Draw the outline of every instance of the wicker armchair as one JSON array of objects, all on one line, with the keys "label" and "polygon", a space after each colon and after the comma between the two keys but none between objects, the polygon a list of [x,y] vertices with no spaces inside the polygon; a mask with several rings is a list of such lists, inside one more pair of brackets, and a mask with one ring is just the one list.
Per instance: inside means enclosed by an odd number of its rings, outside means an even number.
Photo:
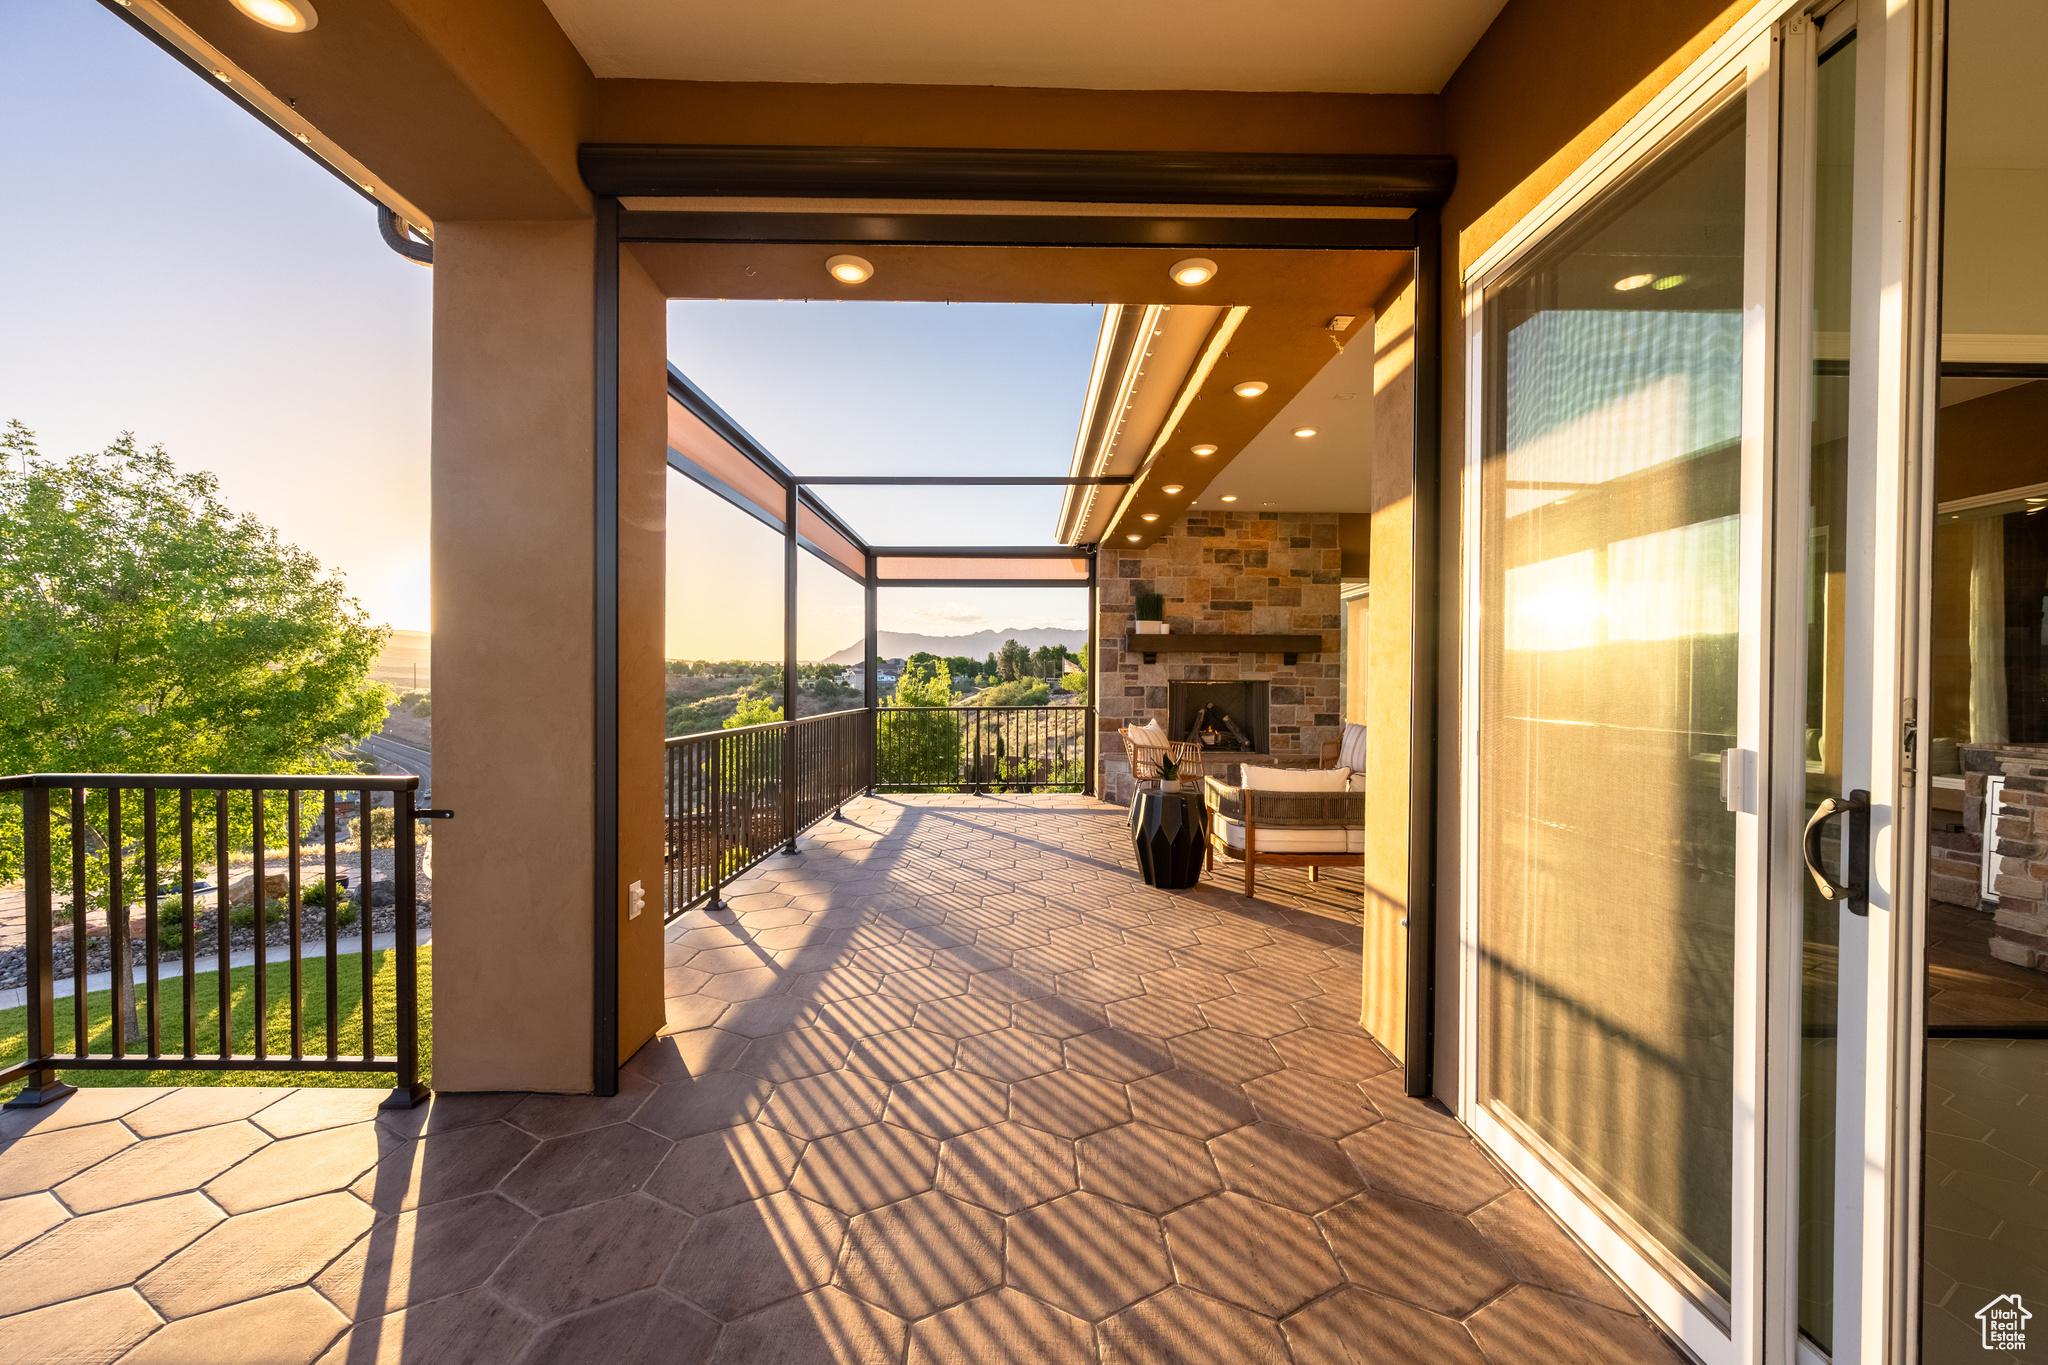
[{"label": "wicker armchair", "polygon": [[1274,791],[1234,787],[1212,776],[1204,781],[1204,800],[1208,813],[1207,871],[1214,873],[1217,855],[1243,862],[1245,896],[1254,896],[1258,866],[1308,867],[1312,882],[1324,866],[1363,866],[1364,793],[1348,791]]},{"label": "wicker armchair", "polygon": [[[1163,738],[1163,732],[1152,732],[1149,727],[1124,726],[1118,731],[1123,742],[1133,779],[1139,782],[1156,780],[1161,777],[1158,764],[1161,757],[1171,757],[1184,777],[1193,777],[1200,762],[1202,750],[1200,744],[1170,741]],[[1161,734],[1162,738],[1148,741],[1134,736],[1135,731]]]}]

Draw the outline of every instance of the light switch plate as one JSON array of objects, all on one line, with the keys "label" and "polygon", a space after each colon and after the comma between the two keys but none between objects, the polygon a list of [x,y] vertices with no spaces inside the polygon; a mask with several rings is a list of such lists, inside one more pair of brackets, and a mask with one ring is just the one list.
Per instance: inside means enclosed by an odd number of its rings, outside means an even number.
[{"label": "light switch plate", "polygon": [[642,882],[636,880],[629,885],[629,919],[638,918],[644,912],[646,897]]}]

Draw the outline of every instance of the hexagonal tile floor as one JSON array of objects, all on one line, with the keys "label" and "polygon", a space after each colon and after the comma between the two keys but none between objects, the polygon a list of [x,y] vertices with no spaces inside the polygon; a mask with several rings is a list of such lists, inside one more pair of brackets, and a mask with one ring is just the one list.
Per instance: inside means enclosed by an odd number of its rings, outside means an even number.
[{"label": "hexagonal tile floor", "polygon": [[1361,1360],[1676,1362],[1679,1358],[1612,1283],[1441,1109],[1400,1098],[1391,1063],[1359,1028],[1359,877],[1270,874],[1255,901],[1213,884],[1169,894],[1135,879],[1120,811],[1082,797],[867,798],[728,889],[728,908],[685,914],[667,928],[668,1029],[626,1065],[617,1097],[449,1094],[412,1113],[378,1113],[375,1091],[97,1089],[0,1122],[0,1362],[255,1359],[324,1364],[526,1362],[983,1365],[987,1362],[1349,1362]]}]

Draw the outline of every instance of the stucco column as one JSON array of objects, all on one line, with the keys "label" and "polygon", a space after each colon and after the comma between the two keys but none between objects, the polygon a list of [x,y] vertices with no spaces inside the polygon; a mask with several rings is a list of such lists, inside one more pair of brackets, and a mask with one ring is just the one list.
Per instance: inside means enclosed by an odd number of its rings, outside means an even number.
[{"label": "stucco column", "polygon": [[1413,287],[1412,283],[1382,302],[1375,319],[1374,427],[1370,566],[1372,598],[1366,635],[1368,748],[1364,888],[1362,1024],[1398,1058],[1406,1054],[1407,945],[1411,780],[1411,666],[1414,641],[1413,583],[1414,403]]},{"label": "stucco column", "polygon": [[[433,1085],[442,1091],[516,1089],[582,1092],[592,1089],[595,720],[593,226],[584,222],[436,223],[432,478],[437,803],[458,813],[435,829]],[[617,856],[620,929],[619,1043],[622,1061],[659,1027],[663,475],[661,298],[630,260],[622,271],[620,425],[620,817]],[[641,917],[629,918],[627,891],[637,879],[647,895]]]}]

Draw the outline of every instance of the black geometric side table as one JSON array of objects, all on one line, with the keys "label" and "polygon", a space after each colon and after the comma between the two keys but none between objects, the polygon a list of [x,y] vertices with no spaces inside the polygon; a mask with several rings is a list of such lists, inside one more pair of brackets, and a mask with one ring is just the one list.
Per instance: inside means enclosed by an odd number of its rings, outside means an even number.
[{"label": "black geometric side table", "polygon": [[1133,799],[1129,815],[1135,858],[1145,884],[1166,889],[1180,889],[1198,884],[1205,852],[1206,810],[1199,788],[1191,791],[1165,792],[1141,789]]}]

